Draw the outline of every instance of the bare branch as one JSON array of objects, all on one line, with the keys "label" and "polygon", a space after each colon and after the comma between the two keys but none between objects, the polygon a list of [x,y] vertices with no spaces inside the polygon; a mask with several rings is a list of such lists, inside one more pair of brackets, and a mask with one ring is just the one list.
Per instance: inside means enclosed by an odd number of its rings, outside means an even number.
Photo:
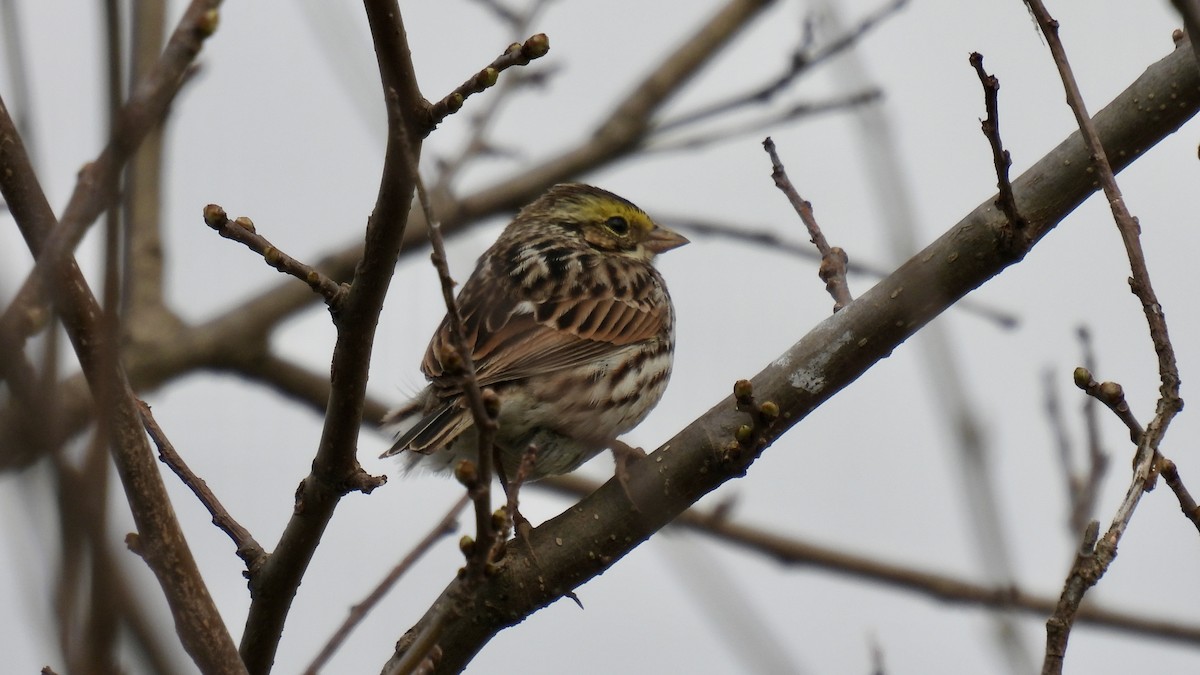
[{"label": "bare branch", "polygon": [[1010,153],[1004,148],[1000,137],[998,115],[998,99],[999,81],[995,76],[987,74],[983,66],[983,56],[977,52],[970,54],[970,62],[976,71],[984,90],[987,117],[981,121],[981,127],[991,146],[998,183],[999,194],[996,201],[997,206],[1007,215],[1014,229],[1024,228],[1024,220],[1017,211],[1015,200],[1009,176],[1009,171],[1012,163]]},{"label": "bare branch", "polygon": [[1108,200],[1131,265],[1130,287],[1141,302],[1157,357],[1160,380],[1160,394],[1154,418],[1136,441],[1138,447],[1132,483],[1109,528],[1093,552],[1090,548],[1097,539],[1090,529],[1066,583],[1057,609],[1047,623],[1047,643],[1043,669],[1043,675],[1061,674],[1066,646],[1074,616],[1086,591],[1100,579],[1115,556],[1118,543],[1128,524],[1144,490],[1150,486],[1160,443],[1172,419],[1182,408],[1183,402],[1179,395],[1179,374],[1163,311],[1152,286],[1140,239],[1140,227],[1126,207],[1096,125],[1088,113],[1058,34],[1058,23],[1049,14],[1041,0],[1025,0],[1046,39],[1066,91],[1068,103],[1074,114],[1101,186]]},{"label": "bare branch", "polygon": [[707,119],[753,104],[767,103],[786,88],[805,72],[856,44],[863,36],[904,7],[908,0],[893,0],[860,21],[857,25],[842,35],[816,49],[812,49],[811,35],[807,30],[804,38],[792,54],[787,68],[773,79],[750,91],[739,93],[662,123],[655,128],[655,134],[690,126]]},{"label": "bare branch", "polygon": [[184,79],[184,75],[198,54],[205,40],[217,29],[219,0],[193,0],[189,6],[154,68],[133,89],[130,98],[114,121],[112,135],[104,151],[82,171],[71,198],[55,231],[48,235],[37,265],[27,278],[13,303],[0,318],[0,326],[11,327],[18,319],[14,316],[29,312],[31,306],[39,301],[41,280],[63,265],[75,265],[69,254],[101,212],[115,201],[117,181],[122,167],[150,131],[158,126]]},{"label": "bare branch", "polygon": [[378,320],[406,227],[416,179],[409,165],[409,155],[418,156],[425,131],[430,130],[428,108],[418,88],[402,17],[396,0],[365,0],[364,4],[377,57],[388,120],[388,140],[377,200],[366,229],[363,254],[339,312],[333,316],[338,335],[331,366],[331,391],[322,434],[311,471],[297,490],[295,509],[275,549],[250,581],[252,599],[239,651],[250,673],[258,674],[269,672],[294,595],[341,497],[353,490],[369,492],[385,482],[387,478],[370,476],[361,468],[355,455],[362,417],[369,364]]},{"label": "bare branch", "polygon": [[191,471],[158,424],[147,405],[139,400],[138,405],[143,425],[158,449],[160,460],[167,465],[196,496],[212,517],[213,524],[223,531],[235,544],[238,557],[244,561],[249,574],[253,575],[265,556],[265,552],[252,535],[232,517],[204,481]]},{"label": "bare branch", "polygon": [[468,555],[468,569],[473,577],[480,580],[498,536],[493,523],[490,494],[493,472],[493,446],[497,425],[499,398],[493,394],[487,397],[479,385],[471,347],[466,343],[466,331],[454,292],[455,283],[450,274],[440,227],[417,169],[416,156],[410,156],[410,167],[416,176],[416,186],[419,203],[427,223],[428,233],[433,250],[431,260],[437,271],[454,354],[438,354],[440,362],[454,366],[447,371],[458,371],[461,381],[461,389],[471,411],[473,423],[478,433],[478,455],[474,467],[464,460],[455,469],[455,475],[467,488],[475,507],[476,523],[476,539]]},{"label": "bare branch", "polygon": [[[111,391],[112,413],[112,453],[139,533],[131,540],[159,581],[171,610],[183,645],[201,669],[207,672],[234,673],[244,672],[231,639],[215,607],[176,520],[136,410],[133,392],[120,364],[103,356],[107,348],[101,323],[102,311],[68,251],[62,266],[46,270],[57,276],[54,301],[92,391]],[[5,106],[0,106],[0,189],[31,251],[40,256],[51,235],[59,226],[40,186]],[[113,195],[99,200],[107,203]]]},{"label": "bare branch", "polygon": [[1158,469],[1166,483],[1177,497],[1182,512],[1200,532],[1200,507],[1187,489],[1183,484],[1176,465],[1170,459],[1160,458]]},{"label": "bare branch", "polygon": [[[1095,191],[1094,178],[1086,169],[1088,150],[1075,133],[1014,181],[1018,207],[1029,218],[1027,238],[1015,240],[1002,236],[1008,221],[988,200],[897,271],[822,323],[752,379],[756,399],[777,404],[780,414],[761,436],[767,445],[856,378],[956,300],[1018,260],[1076,206]],[[409,635],[422,635],[436,621],[441,654],[437,670],[457,672],[496,634],[605,570],[705,494],[732,478],[744,475],[758,453],[744,452],[732,434],[746,419],[729,396],[642,461],[631,466],[626,487],[613,479],[569,510],[533,529],[527,541],[510,542],[504,563],[463,614],[471,621],[451,621],[437,608],[459,596],[462,582],[452,582]],[[1097,116],[1097,125],[1110,147],[1146,147],[1153,143],[1136,101],[1149,93],[1200,85],[1200,76],[1187,55],[1173,54],[1151,68],[1131,87]],[[401,639],[389,669],[410,653],[411,640]],[[1122,167],[1133,159],[1132,154],[1114,154]],[[938,289],[932,297],[912,289]],[[1188,101],[1193,110],[1200,101]]]},{"label": "bare branch", "polygon": [[317,675],[353,630],[391,589],[402,576],[441,539],[453,533],[456,529],[457,518],[467,502],[468,497],[464,495],[449,509],[445,515],[435,526],[379,583],[364,600],[352,607],[347,618],[304,671],[305,675]]},{"label": "bare branch", "polygon": [[1079,367],[1074,370],[1074,381],[1077,387],[1109,408],[1128,428],[1131,440],[1135,445],[1141,442],[1144,432],[1143,427],[1132,412],[1125,398],[1123,387],[1118,383],[1107,381],[1102,383],[1098,383],[1087,368]]},{"label": "bare branch", "polygon": [[[954,604],[1022,612],[1042,618],[1054,610],[1056,598],[1030,594],[1016,587],[994,587],[903,565],[889,563],[785,535],[771,529],[731,520],[727,508],[719,507],[704,511],[692,508],[680,514],[672,524],[759,554],[787,565],[821,570],[842,576],[876,583]],[[1162,638],[1185,644],[1200,644],[1200,624],[1186,624],[1149,618],[1131,613],[1090,604],[1080,609],[1079,619],[1082,623],[1140,635]],[[600,488],[600,483],[575,475],[547,477],[535,485],[578,499],[587,496]]]},{"label": "bare branch", "polygon": [[532,61],[545,55],[549,50],[549,40],[547,36],[540,33],[529,38],[523,43],[514,43],[490,64],[429,109],[433,125],[440,124],[445,118],[461,109],[466,99],[495,85],[501,72],[511,67],[527,65]]},{"label": "bare branch", "polygon": [[205,223],[224,237],[241,243],[251,250],[261,255],[268,264],[280,272],[294,277],[304,282],[315,292],[322,296],[332,312],[338,312],[346,291],[347,286],[336,282],[313,268],[291,257],[274,246],[264,237],[258,234],[254,224],[249,218],[241,217],[231,221],[222,207],[210,203],[204,210]]},{"label": "bare branch", "polygon": [[811,203],[801,198],[788,177],[775,148],[774,141],[769,137],[763,141],[764,148],[771,158],[772,166],[772,177],[776,185],[786,196],[807,228],[812,242],[821,254],[821,263],[818,274],[826,284],[826,289],[835,301],[833,311],[837,312],[852,301],[846,281],[846,269],[848,258],[844,250],[839,247],[830,247],[815,219]]}]

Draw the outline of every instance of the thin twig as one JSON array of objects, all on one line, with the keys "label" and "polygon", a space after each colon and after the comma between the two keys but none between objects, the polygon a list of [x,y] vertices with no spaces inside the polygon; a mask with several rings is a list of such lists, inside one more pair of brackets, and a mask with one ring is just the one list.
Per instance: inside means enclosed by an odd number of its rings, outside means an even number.
[{"label": "thin twig", "polygon": [[131,90],[131,96],[115,119],[109,143],[95,160],[85,165],[59,223],[48,236],[34,268],[26,278],[15,300],[0,319],[0,326],[9,326],[34,305],[45,301],[39,288],[49,273],[63,265],[75,265],[71,252],[101,212],[117,199],[115,187],[121,169],[148,133],[158,125],[185,80],[184,73],[190,68],[206,39],[214,33],[218,24],[218,10],[221,0],[192,0],[157,63]]},{"label": "thin twig", "polygon": [[785,194],[805,225],[813,243],[821,254],[821,262],[818,273],[819,277],[825,282],[827,290],[835,301],[833,312],[839,311],[853,300],[849,292],[846,280],[846,269],[848,257],[843,249],[829,245],[815,219],[811,204],[801,197],[789,179],[778,155],[773,140],[769,137],[763,141],[764,148],[770,157],[772,165],[772,177],[777,187]]},{"label": "thin twig", "polygon": [[1160,458],[1158,469],[1165,482],[1177,497],[1182,512],[1200,532],[1200,507],[1187,489],[1183,484],[1176,465],[1170,459]]},{"label": "thin twig", "polygon": [[658,140],[665,135],[656,128],[654,133],[645,140],[642,152],[660,154],[669,152],[694,151],[717,144],[731,142],[748,135],[756,135],[767,129],[778,127],[800,119],[833,112],[842,112],[878,101],[884,96],[881,89],[869,89],[864,91],[834,96],[818,102],[798,102],[780,111],[768,114],[748,122],[711,129],[678,139]]},{"label": "thin twig", "polygon": [[1097,382],[1090,371],[1084,367],[1079,367],[1074,370],[1074,381],[1077,387],[1109,408],[1126,426],[1130,434],[1131,442],[1136,445],[1140,443],[1145,430],[1132,412],[1125,398],[1123,388],[1120,384],[1109,381],[1101,383]]},{"label": "thin twig", "polygon": [[[1088,469],[1086,477],[1077,479],[1080,487],[1071,521],[1073,525],[1072,533],[1082,531],[1090,519],[1089,515],[1094,511],[1101,484],[1109,466],[1109,458],[1103,447],[1096,396],[1087,396],[1084,401],[1082,410],[1086,432],[1088,459]],[[1096,365],[1096,359],[1091,343],[1090,334],[1086,327],[1081,326],[1077,333],[1080,342],[1084,367],[1093,372]]]},{"label": "thin twig", "polygon": [[[430,191],[434,204],[443,199],[451,200],[450,191],[455,179],[471,160],[484,154],[497,154],[492,144],[486,140],[492,124],[498,119],[498,112],[511,95],[522,88],[545,83],[550,69],[534,74],[527,70],[517,71],[501,80],[482,104],[482,109],[470,117],[470,128],[461,152],[451,159],[438,163],[439,174]],[[550,0],[535,0],[527,7],[518,13],[489,0],[479,0],[481,4],[496,12],[509,27],[513,40],[527,34],[532,24]]]},{"label": "thin twig", "polygon": [[969,61],[976,71],[985,94],[985,108],[987,116],[981,123],[981,128],[991,147],[999,191],[996,204],[1008,218],[1013,228],[1019,230],[1024,228],[1025,220],[1018,212],[1009,174],[1012,162],[1010,152],[1004,148],[1000,137],[998,115],[998,101],[999,79],[985,72],[983,65],[983,56],[976,51],[969,56]]},{"label": "thin twig", "polygon": [[[490,491],[494,473],[493,449],[499,400],[495,395],[483,391],[479,385],[471,348],[466,341],[466,332],[454,292],[455,283],[449,271],[441,227],[420,174],[416,154],[408,153],[409,170],[414,174],[416,193],[432,248],[431,260],[438,273],[452,345],[457,359],[443,358],[443,363],[452,362],[460,374],[461,390],[470,410],[478,437],[478,453],[474,468],[465,464],[456,468],[456,475],[467,488],[475,507],[476,538],[468,559],[468,573],[481,577],[496,548],[499,537],[493,516]],[[549,38],[543,34],[537,34],[522,44],[513,44],[491,64],[432,108],[431,113],[436,123],[461,107],[465,98],[495,84],[500,72],[514,66],[523,66],[547,53],[549,49]]]},{"label": "thin twig", "polygon": [[371,358],[379,318],[407,226],[415,183],[408,156],[419,155],[424,136],[417,133],[428,128],[428,107],[419,89],[402,16],[396,0],[364,0],[364,6],[376,55],[388,125],[388,137],[376,202],[367,223],[362,254],[355,267],[354,277],[338,312],[331,315],[338,333],[331,361],[331,389],[320,439],[310,471],[297,490],[294,509],[277,546],[250,581],[251,601],[239,650],[247,669],[255,675],[264,675],[271,670],[291,605],[325,530],[343,496],[355,490],[368,493],[386,482],[386,477],[369,475],[359,464],[356,454]]},{"label": "thin twig", "polygon": [[415,158],[410,156],[411,169],[416,175],[416,189],[419,203],[427,224],[430,243],[433,249],[431,259],[438,274],[452,345],[457,359],[443,358],[443,363],[453,363],[460,376],[460,387],[468,405],[478,437],[478,455],[474,468],[465,462],[455,469],[456,475],[467,488],[475,508],[476,524],[476,539],[468,559],[468,567],[473,575],[482,575],[498,536],[493,521],[490,492],[493,473],[493,443],[497,427],[498,400],[493,393],[488,404],[478,381],[472,351],[465,338],[465,329],[454,291],[455,282],[450,275],[441,231],[417,168]]},{"label": "thin twig", "polygon": [[249,573],[254,574],[266,554],[264,550],[248,530],[235,520],[203,480],[190,469],[176,450],[153,416],[149,406],[142,401],[137,402],[143,425],[159,451],[159,459],[170,468],[195,495],[212,517],[212,522],[232,540],[236,547],[237,554],[244,562]]},{"label": "thin twig", "polygon": [[515,43],[509,46],[504,53],[483,69],[430,108],[429,113],[434,126],[440,124],[445,118],[461,109],[466,99],[474,94],[479,93],[496,84],[500,73],[511,67],[526,65],[532,61],[545,55],[549,50],[549,38],[544,34],[539,33],[529,38],[523,43]]},{"label": "thin twig", "polygon": [[327,276],[281,251],[265,238],[257,233],[253,222],[248,217],[240,217],[234,220],[230,220],[225,210],[216,204],[209,204],[204,209],[204,221],[211,228],[218,232],[221,236],[238,242],[262,256],[267,263],[278,271],[296,278],[304,282],[315,292],[322,296],[332,312],[337,312],[349,285],[337,283]]},{"label": "thin twig", "polygon": [[[48,284],[57,310],[92,392],[103,389],[113,392],[111,452],[139,533],[132,541],[156,577],[172,612],[182,644],[199,668],[206,672],[242,672],[243,668],[228,631],[215,606],[181,530],[137,414],[132,387],[120,363],[108,363],[103,356],[104,334],[100,319],[102,311],[69,250],[59,265],[44,271],[54,274],[56,283]],[[61,226],[48,202],[5,106],[0,105],[0,189],[31,253],[42,256],[49,240]],[[108,204],[116,195],[100,193],[96,203]]]},{"label": "thin twig", "polygon": [[[764,247],[776,252],[781,252],[811,260],[819,261],[822,257],[811,246],[801,245],[787,238],[782,237],[767,227],[744,227],[739,225],[689,216],[660,214],[657,220],[691,235],[725,238],[735,241]],[[993,323],[999,328],[1007,330],[1015,329],[1020,323],[1019,317],[1013,313],[973,300],[971,295],[954,304],[955,309],[966,312]],[[847,275],[857,274],[877,279],[886,278],[892,271],[881,266],[847,260]]]},{"label": "thin twig", "polygon": [[893,0],[862,20],[847,32],[815,50],[811,49],[811,33],[807,30],[799,45],[792,53],[787,68],[773,79],[754,89],[736,94],[725,99],[702,107],[657,125],[654,130],[655,135],[696,124],[701,121],[753,104],[767,103],[805,72],[856,44],[865,34],[904,7],[908,0]]},{"label": "thin twig", "polygon": [[458,516],[467,503],[468,498],[465,494],[450,508],[438,523],[377,585],[366,598],[352,607],[347,618],[304,671],[305,675],[315,675],[324,666],[354,629],[383,598],[416,561],[428,553],[437,542],[455,531]]},{"label": "thin twig", "polygon": [[[691,508],[679,515],[672,524],[733,545],[787,565],[820,570],[843,576],[872,582],[953,604],[1023,612],[1032,616],[1046,616],[1055,606],[1056,598],[1031,594],[1015,587],[1001,587],[978,583],[905,565],[891,563],[822,545],[780,533],[775,529],[732,521],[725,505],[710,509]],[[1089,625],[1194,645],[1200,644],[1200,625],[1179,623],[1090,604],[1080,609],[1079,620]],[[540,489],[548,489],[577,499],[595,492],[601,486],[596,481],[573,474],[544,478],[535,485]]]},{"label": "thin twig", "polygon": [[[1141,302],[1157,357],[1160,382],[1159,396],[1154,417],[1138,440],[1133,480],[1109,528],[1092,554],[1082,548],[1064,588],[1054,615],[1047,622],[1047,643],[1042,675],[1057,675],[1062,672],[1064,654],[1072,623],[1086,591],[1100,579],[1115,556],[1118,543],[1128,525],[1144,490],[1150,487],[1159,445],[1171,421],[1184,404],[1178,393],[1180,380],[1173,346],[1169,337],[1164,313],[1153,289],[1140,240],[1140,226],[1127,209],[1096,127],[1087,110],[1058,33],[1059,23],[1051,17],[1041,0],[1025,0],[1046,40],[1066,91],[1068,103],[1075,117],[1102,188],[1107,198],[1127,253],[1131,268],[1130,288]],[[1086,548],[1095,539],[1090,536],[1083,541]]]}]

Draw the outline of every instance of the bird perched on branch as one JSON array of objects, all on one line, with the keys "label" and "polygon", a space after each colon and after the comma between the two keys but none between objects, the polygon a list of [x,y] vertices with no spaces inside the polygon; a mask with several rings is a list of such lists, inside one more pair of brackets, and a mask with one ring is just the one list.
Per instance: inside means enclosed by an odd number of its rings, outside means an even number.
[{"label": "bird perched on branch", "polygon": [[[524,456],[533,458],[524,480],[570,472],[604,449],[620,445],[616,438],[639,424],[662,397],[671,372],[674,342],[674,309],[664,281],[652,263],[656,255],[689,243],[686,238],[657,224],[634,204],[610,192],[584,184],[561,184],[521,210],[482,257],[457,298],[465,336],[479,386],[493,391],[499,408],[493,447],[502,478],[515,479]],[[455,351],[449,315],[434,333],[421,367],[430,384],[409,403],[389,413],[383,421],[397,432],[397,440],[383,457],[404,453],[409,466],[452,471],[462,459],[478,459],[478,433],[464,391],[464,371]]]}]

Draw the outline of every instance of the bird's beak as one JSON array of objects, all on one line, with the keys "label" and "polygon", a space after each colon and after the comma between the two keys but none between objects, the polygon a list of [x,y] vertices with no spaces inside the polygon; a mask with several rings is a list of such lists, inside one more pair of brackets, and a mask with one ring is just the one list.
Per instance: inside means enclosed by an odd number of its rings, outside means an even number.
[{"label": "bird's beak", "polygon": [[660,225],[656,225],[647,238],[643,243],[645,247],[654,253],[659,254],[680,247],[690,242],[687,238],[675,232]]}]

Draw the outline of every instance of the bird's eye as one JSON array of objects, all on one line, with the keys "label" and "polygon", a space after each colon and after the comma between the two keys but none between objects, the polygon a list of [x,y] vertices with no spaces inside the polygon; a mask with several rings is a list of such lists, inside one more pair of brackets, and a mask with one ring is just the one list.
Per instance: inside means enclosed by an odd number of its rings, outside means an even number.
[{"label": "bird's eye", "polygon": [[605,223],[605,225],[610,231],[619,236],[623,236],[627,234],[629,230],[629,224],[627,220],[620,216],[612,216]]}]

